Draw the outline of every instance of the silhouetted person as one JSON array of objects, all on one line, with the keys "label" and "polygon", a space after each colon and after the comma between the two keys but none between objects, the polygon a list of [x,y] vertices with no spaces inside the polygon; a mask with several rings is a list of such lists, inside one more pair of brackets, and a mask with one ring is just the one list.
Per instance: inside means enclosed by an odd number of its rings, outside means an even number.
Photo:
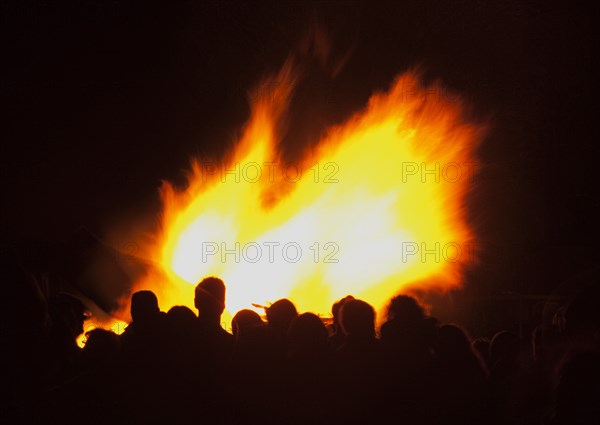
[{"label": "silhouetted person", "polygon": [[227,357],[229,356],[233,347],[233,336],[222,328],[221,323],[221,317],[225,307],[225,285],[223,281],[216,277],[207,277],[197,284],[195,292],[194,304],[198,311],[198,330],[207,343],[212,344],[214,349],[218,351],[220,355]]},{"label": "silhouetted person", "polygon": [[340,317],[340,321],[343,330],[346,336],[344,344],[340,348],[340,352],[354,354],[369,354],[378,350],[379,346],[375,332],[375,312],[372,306],[361,300],[354,299],[346,302],[341,309]]},{"label": "silhouetted person", "polygon": [[166,315],[166,319],[169,325],[170,329],[192,329],[191,326],[196,324],[197,315],[190,309],[186,306],[177,305],[172,307],[168,310]]},{"label": "silhouetted person", "polygon": [[165,313],[160,311],[158,300],[155,294],[148,290],[142,290],[132,294],[130,310],[132,321],[120,336],[123,352],[123,359],[126,370],[125,385],[131,389],[128,403],[134,416],[142,423],[152,423],[157,424],[165,421],[164,410],[159,409],[159,404],[165,397],[165,386],[169,379],[170,370],[165,367],[168,363],[168,335],[166,331]]},{"label": "silhouetted person", "polygon": [[371,420],[373,410],[379,411],[381,375],[382,359],[380,346],[375,334],[375,311],[371,305],[362,300],[355,299],[346,301],[340,311],[340,322],[345,335],[345,341],[338,351],[337,379],[339,380],[337,388],[342,404],[338,406],[343,409],[338,412],[341,422],[348,423],[366,423]]},{"label": "silhouetted person", "polygon": [[85,344],[82,350],[82,361],[84,370],[102,370],[109,369],[119,360],[121,351],[121,345],[119,337],[114,332],[100,328],[96,328],[86,333],[86,339]]},{"label": "silhouetted person", "polygon": [[130,310],[132,321],[126,328],[121,337],[124,351],[129,355],[135,356],[140,355],[144,355],[150,350],[155,350],[164,331],[164,314],[160,310],[157,297],[152,291],[146,290],[142,290],[132,294]]},{"label": "silhouetted person", "polygon": [[194,353],[190,346],[190,340],[194,337],[197,332],[197,316],[191,309],[185,306],[173,306],[167,311],[165,319],[165,326],[167,335],[171,345],[170,356],[174,363],[173,365],[178,368],[181,367],[183,373],[194,363]]},{"label": "silhouetted person", "polygon": [[103,329],[95,329],[85,334],[87,338],[82,351],[83,374],[71,385],[72,393],[77,393],[82,401],[77,405],[82,415],[76,415],[74,411],[71,414],[77,423],[78,418],[86,417],[86,423],[99,424],[111,424],[125,421],[128,416],[126,409],[126,391],[122,383],[122,375],[123,371],[120,367],[121,355],[121,342],[117,334]]},{"label": "silhouetted person", "polygon": [[291,324],[289,329],[290,345],[289,357],[293,359],[307,359],[320,358],[328,352],[327,338],[328,336],[327,330],[321,319],[316,315],[312,313],[303,313],[296,318]]},{"label": "silhouetted person", "polygon": [[248,309],[244,309],[237,312],[232,319],[232,331],[233,335],[237,338],[240,332],[243,332],[243,329],[257,325],[261,325],[264,323],[257,312]]},{"label": "silhouetted person", "polygon": [[432,416],[433,409],[423,408],[427,405],[433,405],[432,394],[435,387],[434,381],[435,375],[432,351],[433,340],[437,331],[435,320],[427,316],[425,310],[413,296],[399,295],[391,299],[387,308],[387,320],[382,326],[380,332],[386,367],[385,376],[386,393],[384,397],[385,401],[385,411],[390,420],[402,420],[410,423],[417,422],[425,424],[434,422],[438,419]]},{"label": "silhouetted person", "polygon": [[197,330],[193,343],[197,358],[195,368],[189,372],[196,378],[196,402],[203,407],[197,411],[197,420],[209,423],[222,423],[228,419],[227,401],[229,397],[229,391],[228,363],[232,355],[234,344],[234,337],[221,327],[221,316],[224,310],[226,290],[224,282],[219,278],[210,276],[201,280],[195,288],[194,304],[198,311]]},{"label": "silhouetted person", "polygon": [[197,316],[191,309],[185,306],[173,306],[168,311],[165,316],[163,344],[162,360],[153,367],[160,369],[162,375],[160,382],[161,388],[157,390],[161,398],[156,400],[157,406],[172,406],[172,408],[163,408],[160,415],[154,414],[153,420],[177,424],[190,424],[197,420],[195,412],[198,406],[197,391],[199,375],[198,368],[198,363],[202,358],[198,353],[194,343],[198,333],[197,328]]},{"label": "silhouetted person", "polygon": [[388,306],[386,323],[381,327],[381,339],[385,350],[396,359],[413,369],[427,367],[431,360],[431,347],[435,332],[435,319],[427,317],[425,311],[415,298],[405,295],[399,295],[392,298]]},{"label": "silhouetted person", "polygon": [[160,310],[157,297],[151,290],[142,290],[132,294],[131,305],[131,311],[132,321],[139,324],[144,324],[153,321],[160,314]]},{"label": "silhouetted person", "polygon": [[492,391],[492,399],[495,405],[496,415],[500,423],[512,423],[518,420],[517,418],[521,415],[522,405],[526,390],[525,386],[526,381],[521,364],[520,358],[521,354],[521,345],[519,337],[514,333],[507,331],[500,331],[493,336],[490,345],[489,365],[490,375],[490,380]]},{"label": "silhouetted person", "polygon": [[[260,375],[253,379],[262,387],[262,396],[265,400],[257,400],[258,406],[262,406],[268,409],[269,413],[263,420],[273,424],[285,423],[286,403],[288,393],[291,387],[290,383],[284,374],[286,357],[289,347],[288,329],[291,322],[297,315],[297,311],[293,303],[285,298],[277,301],[265,309],[267,321],[266,327],[260,326],[247,327],[241,331],[236,359],[238,365],[244,364],[249,365],[254,363],[254,368]],[[248,361],[241,360],[240,356],[243,352],[247,353]],[[247,416],[246,419],[251,421],[256,420]],[[253,374],[252,370],[247,370],[247,374]],[[255,408],[246,410],[257,412]]]},{"label": "silhouetted person", "polygon": [[234,332],[235,342],[234,357],[232,361],[239,370],[239,368],[248,369],[241,372],[242,373],[248,372],[253,374],[256,372],[250,369],[261,368],[268,365],[272,367],[271,362],[273,355],[269,351],[271,347],[271,336],[266,324],[257,313],[251,310],[245,309],[235,314],[232,320],[232,328]]},{"label": "silhouetted person", "polygon": [[330,387],[333,376],[333,353],[330,348],[327,340],[328,332],[322,320],[316,315],[312,313],[303,313],[292,322],[289,329],[290,349],[288,356],[288,367],[287,372],[293,385],[293,390],[288,402],[289,406],[287,422],[302,424],[308,424],[331,423],[333,419],[329,405],[330,401],[319,389]]},{"label": "silhouetted person", "polygon": [[235,338],[235,346],[230,365],[232,394],[230,410],[233,412],[232,423],[254,423],[259,417],[261,423],[276,423],[274,411],[280,406],[273,406],[272,400],[269,396],[272,390],[282,392],[280,388],[275,387],[271,378],[274,370],[273,361],[273,355],[270,349],[272,340],[267,324],[263,322],[260,316],[254,311],[244,309],[235,314],[232,320],[232,328]]},{"label": "silhouetted person", "polygon": [[273,354],[280,359],[284,359],[289,349],[289,338],[288,333],[289,327],[292,322],[298,315],[296,308],[290,300],[286,299],[280,299],[275,302],[266,309],[267,322],[272,335],[272,346]]},{"label": "silhouetted person", "polygon": [[456,325],[441,325],[439,329],[434,347],[437,364],[439,397],[439,416],[436,422],[448,424],[473,423],[481,423],[485,422],[488,405],[488,387],[485,367],[483,362],[474,351],[468,338],[464,331]]},{"label": "silhouetted person", "polygon": [[493,336],[490,345],[490,357],[489,359],[490,369],[492,373],[504,373],[508,371],[519,367],[520,345],[519,337],[513,333],[508,331],[500,331]]},{"label": "silhouetted person", "polygon": [[388,321],[396,320],[400,323],[404,324],[409,328],[414,325],[418,325],[426,316],[424,309],[414,297],[407,295],[397,295],[391,299],[388,306],[387,317]]},{"label": "silhouetted person", "polygon": [[330,325],[329,338],[329,343],[334,350],[337,350],[344,343],[345,335],[340,324],[339,319],[340,315],[339,314],[340,310],[344,303],[355,298],[351,295],[347,295],[347,296],[339,300],[333,304],[331,310],[333,319],[333,323]]}]

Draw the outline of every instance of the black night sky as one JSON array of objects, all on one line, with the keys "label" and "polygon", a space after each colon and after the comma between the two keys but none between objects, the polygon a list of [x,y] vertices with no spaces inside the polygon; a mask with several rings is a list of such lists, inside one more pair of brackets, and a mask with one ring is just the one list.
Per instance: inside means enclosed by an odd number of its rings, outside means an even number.
[{"label": "black night sky", "polygon": [[6,48],[4,54],[5,125],[2,146],[3,211],[1,242],[23,246],[63,240],[83,226],[101,237],[123,219],[158,213],[158,189],[161,178],[182,184],[184,171],[193,155],[219,155],[226,151],[248,116],[247,91],[265,75],[276,70],[315,21],[329,33],[335,56],[350,55],[342,72],[334,80],[316,71],[300,86],[285,147],[292,157],[297,147],[314,140],[328,126],[342,121],[363,106],[373,91],[386,89],[397,74],[419,64],[429,79],[438,79],[467,98],[476,117],[490,119],[491,128],[478,153],[483,169],[469,205],[483,250],[482,264],[473,278],[486,287],[532,293],[548,291],[598,263],[597,148],[595,106],[592,91],[592,19],[590,11],[570,2],[464,1],[432,1],[410,0],[394,2],[164,2],[159,6],[147,2],[103,1],[64,2],[12,1],[3,4]]}]

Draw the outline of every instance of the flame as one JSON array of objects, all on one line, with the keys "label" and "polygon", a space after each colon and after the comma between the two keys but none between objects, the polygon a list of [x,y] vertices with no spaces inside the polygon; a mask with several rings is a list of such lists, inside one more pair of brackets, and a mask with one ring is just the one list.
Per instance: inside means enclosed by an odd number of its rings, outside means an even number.
[{"label": "flame", "polygon": [[76,338],[76,342],[79,348],[83,348],[87,341],[87,333],[97,328],[110,330],[111,331],[118,335],[123,333],[128,324],[127,322],[120,320],[110,320],[105,319],[103,320],[96,316],[92,316],[92,318],[88,319],[84,324],[84,332]]},{"label": "flame", "polygon": [[193,287],[201,278],[211,275],[222,277],[227,286],[227,317],[239,310],[289,297],[300,310],[328,314],[334,301],[348,294],[364,299],[380,310],[391,296],[412,285],[440,288],[460,287],[465,267],[475,259],[475,236],[467,221],[465,199],[473,183],[476,160],[474,151],[483,133],[483,126],[464,121],[464,102],[438,84],[423,86],[417,73],[409,72],[398,76],[388,92],[373,95],[365,108],[341,125],[329,129],[316,148],[306,152],[300,163],[285,163],[278,148],[281,126],[297,77],[291,65],[286,64],[278,75],[264,81],[252,97],[251,116],[236,147],[220,162],[193,160],[187,189],[179,190],[164,182],[161,192],[164,205],[161,235],[151,255],[164,274],[160,284],[154,275],[138,285],[157,291],[162,305],[184,304],[193,307]]}]

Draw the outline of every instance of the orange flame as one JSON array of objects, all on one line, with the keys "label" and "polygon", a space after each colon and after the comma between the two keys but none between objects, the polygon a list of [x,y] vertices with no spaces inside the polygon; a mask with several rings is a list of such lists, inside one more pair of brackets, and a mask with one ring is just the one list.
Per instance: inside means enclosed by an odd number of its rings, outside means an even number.
[{"label": "orange flame", "polygon": [[410,72],[399,76],[388,92],[373,95],[365,109],[351,117],[345,124],[331,128],[313,151],[306,152],[301,163],[290,164],[283,161],[277,146],[281,136],[279,124],[284,115],[296,81],[292,66],[287,64],[278,75],[265,81],[252,98],[251,116],[235,149],[219,164],[194,160],[187,190],[179,191],[167,182],[162,187],[164,211],[160,238],[151,255],[168,280],[159,284],[155,275],[140,283],[139,287],[155,289],[163,306],[181,304],[193,307],[193,286],[203,277],[215,274],[227,283],[227,312],[232,313],[255,304],[264,305],[283,297],[290,297],[300,310],[327,314],[335,300],[349,294],[366,300],[380,310],[394,294],[411,285],[441,288],[459,287],[466,265],[474,260],[474,235],[466,220],[465,198],[472,185],[476,162],[474,150],[483,133],[483,126],[464,121],[464,103],[440,85],[422,86],[416,73]]}]

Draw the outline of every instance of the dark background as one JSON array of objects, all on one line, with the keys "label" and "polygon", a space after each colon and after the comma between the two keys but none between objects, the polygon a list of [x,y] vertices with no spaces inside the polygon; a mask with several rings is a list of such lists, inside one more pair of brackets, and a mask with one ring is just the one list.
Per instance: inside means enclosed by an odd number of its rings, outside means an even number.
[{"label": "dark background", "polygon": [[571,2],[463,1],[430,1],[414,0],[385,3],[369,2],[288,3],[280,2],[166,2],[159,6],[147,2],[103,1],[64,2],[24,1],[3,2],[3,25],[6,31],[4,57],[5,125],[1,151],[3,188],[2,243],[29,248],[64,240],[83,226],[102,238],[126,218],[154,216],[160,211],[157,190],[162,179],[184,184],[183,173],[193,155],[220,155],[230,146],[248,116],[247,91],[263,76],[276,70],[315,21],[329,32],[334,56],[350,55],[343,71],[333,80],[318,70],[307,78],[292,109],[290,131],[284,145],[290,156],[324,129],[362,107],[374,90],[386,89],[396,74],[420,64],[429,79],[439,79],[469,100],[475,117],[491,120],[491,128],[478,153],[483,167],[470,201],[471,219],[480,239],[481,264],[469,274],[467,285],[483,292],[548,293],[572,281],[598,263],[597,148],[595,106],[592,95],[592,12]]}]

